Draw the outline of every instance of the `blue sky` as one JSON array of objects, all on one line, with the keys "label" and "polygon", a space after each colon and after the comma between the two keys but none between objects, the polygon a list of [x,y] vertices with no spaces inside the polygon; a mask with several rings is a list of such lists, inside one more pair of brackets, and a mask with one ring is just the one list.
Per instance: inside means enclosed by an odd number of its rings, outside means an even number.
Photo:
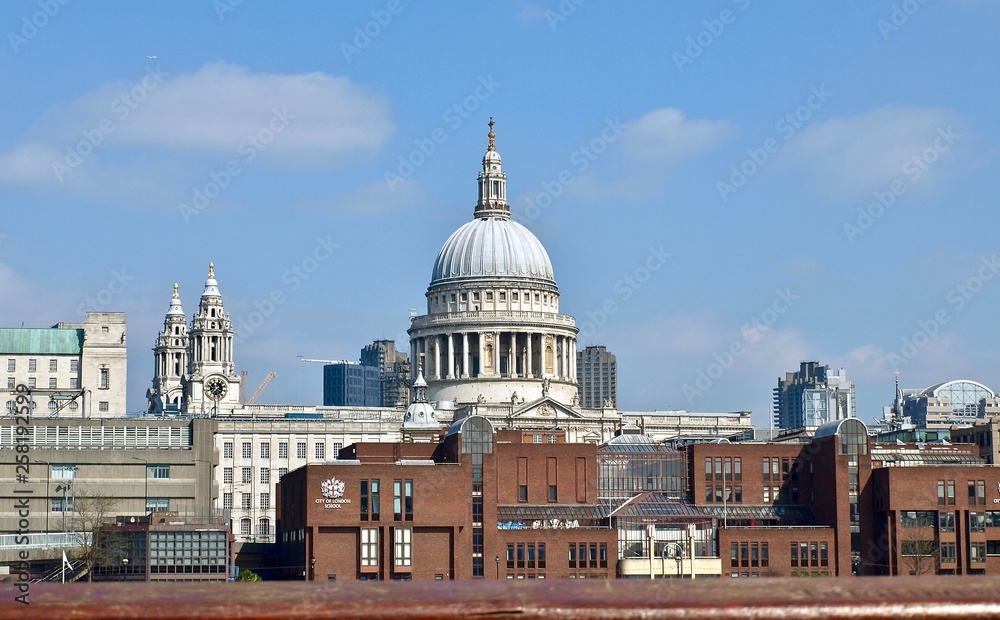
[{"label": "blue sky", "polygon": [[38,1],[0,4],[0,205],[0,325],[32,327],[82,319],[84,310],[126,311],[129,325],[129,410],[141,410],[152,373],[152,348],[176,280],[188,315],[195,311],[209,261],[214,262],[227,309],[241,330],[235,361],[253,390],[269,370],[278,372],[260,402],[319,403],[322,367],[295,358],[353,359],[375,337],[405,342],[408,310],[425,311],[424,295],[436,253],[450,233],[471,217],[488,118],[494,116],[514,215],[538,236],[552,257],[564,312],[578,317],[582,344],[604,344],[619,357],[620,406],[625,409],[753,410],[755,422],[764,426],[777,377],[812,358],[845,370],[857,385],[858,415],[871,420],[891,398],[894,369],[906,388],[966,377],[1000,389],[995,307],[1000,303],[996,202],[1000,39],[998,2],[959,0],[774,3],[746,0],[689,3],[580,1],[266,3],[254,0],[153,3]]}]

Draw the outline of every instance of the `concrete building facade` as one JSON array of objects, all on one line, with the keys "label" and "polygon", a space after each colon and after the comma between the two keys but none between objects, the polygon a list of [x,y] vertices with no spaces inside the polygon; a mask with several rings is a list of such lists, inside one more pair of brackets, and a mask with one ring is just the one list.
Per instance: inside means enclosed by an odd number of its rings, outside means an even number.
[{"label": "concrete building facade", "polygon": [[615,355],[608,352],[604,345],[594,345],[577,352],[577,376],[579,384],[579,405],[584,408],[590,408],[597,409],[607,407],[617,408],[618,404],[617,383],[617,364]]},{"label": "concrete building facade", "polygon": [[839,373],[831,371],[828,365],[822,366],[817,362],[801,362],[799,371],[787,373],[784,379],[779,379],[777,387],[773,391],[773,414],[775,427],[781,429],[815,429],[826,423],[855,416],[854,386],[847,378],[843,368]]}]

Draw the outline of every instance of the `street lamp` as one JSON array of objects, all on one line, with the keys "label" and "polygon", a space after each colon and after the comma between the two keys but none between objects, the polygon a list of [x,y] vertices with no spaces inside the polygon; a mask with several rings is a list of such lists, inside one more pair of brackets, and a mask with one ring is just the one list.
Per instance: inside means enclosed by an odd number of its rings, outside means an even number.
[{"label": "street lamp", "polygon": [[72,489],[72,479],[55,487],[57,493],[61,492],[63,497],[62,508],[62,529],[64,533],[66,532],[65,523],[65,514],[67,507],[66,497],[68,491]]},{"label": "street lamp", "polygon": [[144,515],[148,513],[148,509],[149,505],[148,500],[148,482],[149,478],[148,465],[148,461],[142,458],[133,456],[132,459],[142,461],[144,464],[144,471],[144,505],[143,503],[144,511]]},{"label": "street lamp", "polygon": [[499,554],[497,555],[495,559],[496,563],[496,579],[499,580],[500,560],[501,562]]}]

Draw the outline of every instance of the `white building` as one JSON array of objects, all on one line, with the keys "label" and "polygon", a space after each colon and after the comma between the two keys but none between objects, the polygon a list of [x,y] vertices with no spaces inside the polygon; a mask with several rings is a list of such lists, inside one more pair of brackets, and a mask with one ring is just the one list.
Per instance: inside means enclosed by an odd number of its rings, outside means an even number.
[{"label": "white building", "polygon": [[11,412],[15,391],[20,384],[30,390],[36,414],[89,417],[123,417],[126,413],[127,358],[126,353],[126,324],[124,312],[87,312],[83,323],[61,322],[50,328],[0,328],[0,358],[7,373],[2,397],[7,412]]}]

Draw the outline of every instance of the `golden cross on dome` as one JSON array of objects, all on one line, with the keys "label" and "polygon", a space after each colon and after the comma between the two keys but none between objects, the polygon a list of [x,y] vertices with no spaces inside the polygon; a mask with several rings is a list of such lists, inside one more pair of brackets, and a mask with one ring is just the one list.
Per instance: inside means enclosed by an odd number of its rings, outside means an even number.
[{"label": "golden cross on dome", "polygon": [[209,272],[208,277],[211,278],[215,278],[214,269],[214,263],[210,262],[209,267]]},{"label": "golden cross on dome", "polygon": [[490,117],[489,124],[490,130],[488,134],[489,141],[488,148],[490,150],[495,150],[495,146],[494,142],[495,136],[493,129],[495,122],[493,118],[494,117]]},{"label": "golden cross on dome", "polygon": [[179,294],[178,292],[179,288],[177,283],[174,283],[173,288],[173,296],[174,300],[179,298]]}]

